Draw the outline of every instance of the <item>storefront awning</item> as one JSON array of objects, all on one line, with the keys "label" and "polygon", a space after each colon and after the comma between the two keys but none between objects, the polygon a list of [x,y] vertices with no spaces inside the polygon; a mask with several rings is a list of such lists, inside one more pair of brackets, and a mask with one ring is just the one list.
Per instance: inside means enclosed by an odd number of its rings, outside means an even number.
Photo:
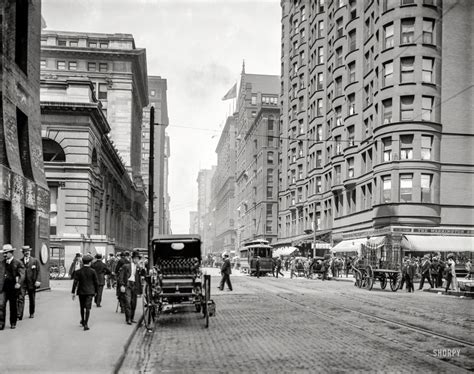
[{"label": "storefront awning", "polygon": [[282,247],[277,249],[273,251],[273,257],[283,256],[287,256],[291,255],[295,252],[299,250],[297,247],[290,246],[288,247]]},{"label": "storefront awning", "polygon": [[361,244],[366,244],[367,240],[366,238],[361,238],[359,239],[343,240],[331,249],[331,252],[335,253],[340,252],[359,252],[361,247]]},{"label": "storefront awning", "polygon": [[434,236],[412,235],[404,235],[401,245],[404,250],[409,251],[438,252],[474,252],[474,237],[444,236]]}]

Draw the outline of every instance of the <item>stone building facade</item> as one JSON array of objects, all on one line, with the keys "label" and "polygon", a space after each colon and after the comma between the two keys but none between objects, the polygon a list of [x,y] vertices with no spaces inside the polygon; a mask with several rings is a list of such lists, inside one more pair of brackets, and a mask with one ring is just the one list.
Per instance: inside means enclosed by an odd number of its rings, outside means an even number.
[{"label": "stone building facade", "polygon": [[169,123],[167,104],[167,80],[158,76],[148,76],[148,85],[149,105],[144,108],[143,115],[142,138],[142,158],[141,163],[144,185],[148,188],[149,178],[150,134],[150,109],[153,105],[155,109],[155,117],[154,138],[155,142],[154,151],[154,160],[155,164],[154,177],[154,192],[155,196],[154,205],[154,235],[171,233],[170,215],[169,206],[170,198],[168,190],[168,184],[170,147],[169,138],[165,131]]},{"label": "stone building facade", "polygon": [[92,81],[86,78],[41,80],[41,102],[43,146],[46,176],[51,194],[50,221],[51,245],[65,250],[66,265],[70,264],[76,252],[84,253],[88,252],[106,254],[134,248],[147,248],[147,215],[145,207],[146,197],[142,189],[135,185],[109,136],[111,129],[103,111],[101,102],[96,99]]},{"label": "stone building facade", "polygon": [[41,260],[41,288],[49,287],[49,193],[44,171],[41,141],[40,102],[40,70],[39,66],[41,21],[41,2],[37,0],[8,0],[0,2],[0,216],[0,245],[10,243],[16,248],[15,257],[22,258],[20,247],[27,244],[33,249],[31,254]]},{"label": "stone building facade", "polygon": [[243,68],[237,99],[236,120],[236,178],[237,242],[239,247],[245,242],[256,239],[265,239],[271,243],[277,238],[278,196],[279,142],[279,109],[278,105],[279,85],[279,77],[271,75],[247,74]]},{"label": "stone building facade", "polygon": [[212,188],[212,179],[217,167],[212,165],[211,169],[201,169],[198,174],[197,180],[198,188],[198,202],[197,219],[198,233],[201,237],[202,243],[202,255],[204,256],[214,252],[213,244],[216,234],[213,213]]},{"label": "stone building facade", "polygon": [[[431,0],[395,1],[390,0],[372,1],[351,0],[331,1],[282,1],[281,103],[282,107],[281,126],[282,151],[279,237],[292,239],[315,227],[314,239],[324,235],[341,250],[350,250],[371,238],[372,244],[429,250],[428,235],[438,244],[430,249],[473,250],[473,173],[472,60],[472,18],[474,3],[469,1],[445,1]],[[296,151],[298,158],[288,157]],[[294,172],[298,176],[295,181],[291,176]]]},{"label": "stone building facade", "polygon": [[211,186],[211,198],[213,201],[215,233],[213,244],[214,251],[226,252],[233,256],[236,252],[236,219],[235,190],[236,142],[235,117],[230,115],[227,119],[216,148],[217,160],[216,170],[212,179]]}]

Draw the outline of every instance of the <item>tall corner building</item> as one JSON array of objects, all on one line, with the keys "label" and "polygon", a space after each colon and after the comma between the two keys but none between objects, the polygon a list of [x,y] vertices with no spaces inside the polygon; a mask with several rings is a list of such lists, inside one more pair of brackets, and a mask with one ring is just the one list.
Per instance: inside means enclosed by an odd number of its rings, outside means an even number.
[{"label": "tall corner building", "polygon": [[170,153],[170,143],[169,138],[166,132],[166,128],[169,124],[167,98],[167,80],[159,76],[148,76],[148,89],[149,105],[144,108],[143,113],[141,173],[143,177],[144,185],[148,188],[149,180],[150,133],[150,110],[152,106],[155,108],[154,120],[155,124],[154,133],[154,193],[156,197],[154,201],[154,234],[167,234],[171,233],[170,224],[170,213],[169,206],[170,198],[168,190],[169,161]]},{"label": "tall corner building", "polygon": [[[41,134],[40,105],[40,70],[39,65],[41,21],[41,0],[8,0],[0,2],[0,246],[9,243],[17,249],[24,245],[29,245],[32,249],[32,255],[40,260],[41,278],[41,288],[49,288],[49,256],[50,252],[49,231],[49,192],[44,170]],[[21,256],[21,251],[16,249],[15,257]]]},{"label": "tall corner building", "polygon": [[312,240],[325,239],[344,252],[349,252],[368,240],[373,244],[420,251],[438,250],[473,251],[473,219],[474,215],[473,186],[474,173],[472,28],[474,2],[466,0],[332,0],[282,1],[281,105],[281,136],[282,140],[279,203],[279,240],[291,241],[314,229]]}]

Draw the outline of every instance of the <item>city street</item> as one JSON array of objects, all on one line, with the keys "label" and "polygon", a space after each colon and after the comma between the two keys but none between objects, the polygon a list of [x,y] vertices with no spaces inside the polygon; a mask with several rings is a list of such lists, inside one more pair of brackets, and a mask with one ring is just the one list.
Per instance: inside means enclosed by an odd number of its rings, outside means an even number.
[{"label": "city street", "polygon": [[447,372],[458,373],[474,369],[474,339],[472,335],[472,300],[426,292],[413,293],[382,291],[377,284],[372,291],[355,288],[350,281],[328,281],[297,279],[265,277],[258,279],[233,274],[232,278],[234,291],[217,291],[218,276],[213,276],[213,298],[217,305],[217,315],[211,319],[209,329],[205,329],[202,317],[191,309],[170,314],[162,314],[153,333],[140,328],[130,345],[120,372],[200,372],[355,372]]}]

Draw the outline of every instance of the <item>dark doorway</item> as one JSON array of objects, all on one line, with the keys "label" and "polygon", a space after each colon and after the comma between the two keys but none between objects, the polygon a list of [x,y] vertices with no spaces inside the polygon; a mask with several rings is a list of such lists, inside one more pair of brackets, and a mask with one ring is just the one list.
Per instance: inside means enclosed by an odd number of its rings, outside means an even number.
[{"label": "dark doorway", "polygon": [[0,243],[11,243],[11,202],[4,200],[0,200]]},{"label": "dark doorway", "polygon": [[25,213],[24,236],[24,245],[29,245],[32,249],[31,256],[36,256],[35,250],[36,246],[35,247],[36,235],[36,211],[25,207]]}]

